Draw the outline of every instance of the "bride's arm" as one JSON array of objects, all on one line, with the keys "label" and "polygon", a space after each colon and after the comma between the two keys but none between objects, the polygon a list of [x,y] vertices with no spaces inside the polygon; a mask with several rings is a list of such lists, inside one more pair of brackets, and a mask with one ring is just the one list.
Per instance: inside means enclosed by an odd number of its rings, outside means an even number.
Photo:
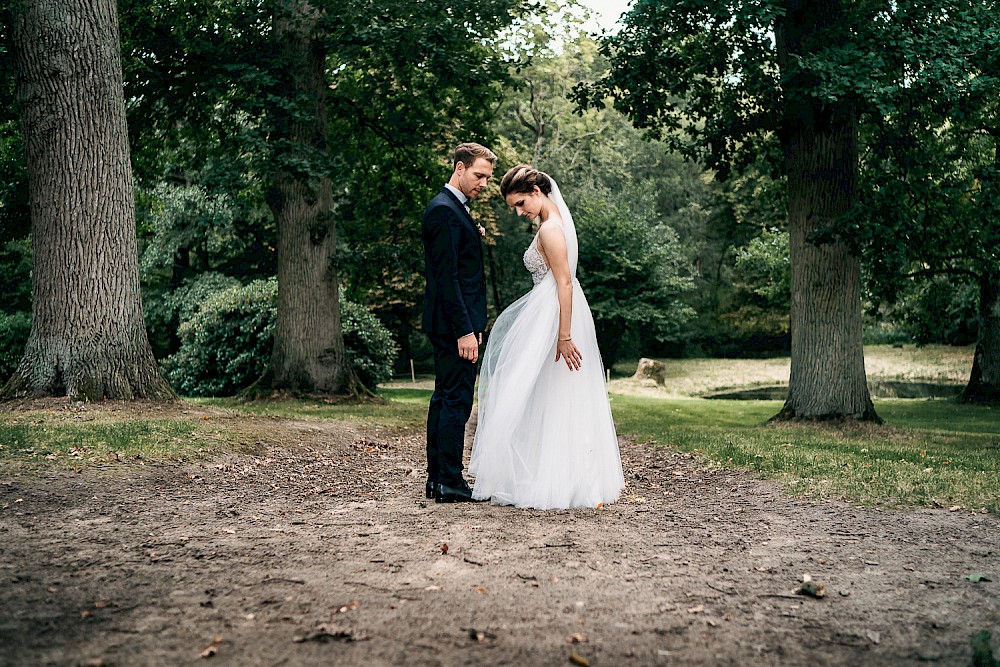
[{"label": "bride's arm", "polygon": [[556,281],[560,313],[557,346],[555,361],[564,358],[570,370],[579,369],[582,357],[579,351],[571,339],[572,303],[573,288],[564,233],[561,227],[556,224],[542,225],[539,231],[538,239],[542,252]]}]

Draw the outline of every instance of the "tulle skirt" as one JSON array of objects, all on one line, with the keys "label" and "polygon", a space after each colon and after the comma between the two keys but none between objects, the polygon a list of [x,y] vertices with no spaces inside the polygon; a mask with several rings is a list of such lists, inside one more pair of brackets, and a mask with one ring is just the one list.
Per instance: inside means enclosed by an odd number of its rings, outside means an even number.
[{"label": "tulle skirt", "polygon": [[542,509],[581,507],[594,507],[616,501],[624,485],[618,443],[604,381],[604,373],[591,312],[579,283],[574,279],[573,294],[572,337],[582,356],[581,369],[570,372],[564,360],[555,361],[559,314],[555,280],[550,272],[533,290],[507,308],[495,322],[483,357],[478,392],[478,421],[469,471],[476,476],[472,495],[477,499],[491,498],[494,503]]}]

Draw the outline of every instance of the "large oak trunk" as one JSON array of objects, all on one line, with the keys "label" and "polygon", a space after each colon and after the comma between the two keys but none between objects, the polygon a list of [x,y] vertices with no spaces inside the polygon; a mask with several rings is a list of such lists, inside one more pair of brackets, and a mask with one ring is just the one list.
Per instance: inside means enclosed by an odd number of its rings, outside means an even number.
[{"label": "large oak trunk", "polygon": [[332,208],[331,183],[329,177],[292,171],[298,155],[321,171],[327,164],[316,164],[315,157],[327,154],[327,122],[325,104],[325,54],[319,36],[314,33],[319,14],[307,1],[291,0],[282,4],[275,17],[275,31],[284,59],[287,84],[299,107],[296,112],[279,116],[276,155],[279,167],[269,194],[269,204],[276,219],[278,231],[278,309],[273,352],[269,369],[256,388],[299,392],[340,392],[350,380],[341,327],[336,260],[336,231]]},{"label": "large oak trunk", "polygon": [[[980,294],[979,299],[979,314],[978,339],[969,381],[961,397],[962,401],[968,403],[1000,403],[1000,273],[996,266],[988,264],[979,277]],[[991,214],[996,215],[1000,182],[995,178],[982,178],[982,195],[989,198],[990,205],[983,207]],[[1000,173],[1000,137],[994,129],[994,173]]]},{"label": "large oak trunk", "polygon": [[781,132],[788,184],[788,223],[790,239],[791,288],[791,368],[788,399],[776,419],[854,419],[878,421],[867,384],[863,357],[860,260],[840,238],[830,235],[820,241],[815,233],[828,227],[854,203],[858,169],[857,142],[857,115],[849,100],[819,101],[807,91],[816,84],[809,73],[797,68],[794,58],[819,48],[844,19],[838,0],[815,0],[811,2],[790,1],[786,15],[775,30],[786,103]]},{"label": "large oak trunk", "polygon": [[91,400],[174,397],[156,365],[144,327],[138,275],[133,185],[125,118],[116,6],[115,0],[25,0],[13,4],[13,41],[17,100],[28,165],[34,263],[32,278],[33,323],[23,360],[1,394],[3,398],[64,395]]},{"label": "large oak trunk", "polygon": [[979,332],[970,379],[961,397],[964,403],[1000,403],[1000,274],[988,273],[980,276],[979,325]]}]

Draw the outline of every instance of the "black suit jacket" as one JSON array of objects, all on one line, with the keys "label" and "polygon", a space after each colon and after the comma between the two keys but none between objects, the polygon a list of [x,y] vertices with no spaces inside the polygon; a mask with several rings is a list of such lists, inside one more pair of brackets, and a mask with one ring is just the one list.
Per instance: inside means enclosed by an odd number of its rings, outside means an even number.
[{"label": "black suit jacket", "polygon": [[426,283],[422,324],[425,331],[434,334],[449,334],[456,339],[469,333],[482,332],[485,328],[487,315],[482,243],[477,227],[465,207],[448,188],[444,188],[427,206],[422,223],[422,239],[424,243]]}]

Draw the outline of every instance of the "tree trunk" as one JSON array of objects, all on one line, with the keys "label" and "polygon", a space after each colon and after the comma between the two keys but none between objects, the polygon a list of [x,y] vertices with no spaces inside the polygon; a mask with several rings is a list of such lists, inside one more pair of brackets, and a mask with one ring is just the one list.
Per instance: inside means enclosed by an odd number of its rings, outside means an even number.
[{"label": "tree trunk", "polygon": [[[328,175],[317,175],[326,169],[327,141],[325,54],[320,36],[314,33],[320,13],[305,0],[289,0],[280,4],[273,27],[283,55],[283,69],[294,112],[284,113],[276,109],[275,159],[278,167],[268,198],[278,228],[278,304],[274,346],[269,369],[256,387],[300,393],[341,391],[351,380],[343,341],[339,306],[336,258],[336,231],[332,208],[331,182]],[[310,169],[296,171],[296,164],[310,164]]]},{"label": "tree trunk", "polygon": [[980,276],[979,323],[979,332],[970,379],[961,397],[963,403],[1000,403],[1000,274],[991,272]]},{"label": "tree trunk", "polygon": [[63,395],[86,400],[174,397],[157,366],[144,327],[139,283],[132,174],[125,118],[116,6],[115,0],[25,0],[12,5],[12,26],[17,100],[28,165],[34,259],[32,279],[33,322],[24,357],[0,395],[4,398]]},{"label": "tree trunk", "polygon": [[816,0],[801,2],[789,0],[787,13],[776,27],[778,58],[786,100],[780,136],[784,150],[788,189],[788,224],[790,240],[791,288],[791,368],[788,399],[776,419],[853,419],[879,421],[867,386],[863,355],[860,260],[841,239],[831,235],[821,241],[812,237],[816,232],[833,225],[837,217],[852,207],[856,192],[858,168],[856,111],[848,100],[821,101],[810,94],[816,83],[812,74],[800,68],[795,56],[804,56],[822,47],[834,29],[842,29],[843,17],[839,0]]}]

